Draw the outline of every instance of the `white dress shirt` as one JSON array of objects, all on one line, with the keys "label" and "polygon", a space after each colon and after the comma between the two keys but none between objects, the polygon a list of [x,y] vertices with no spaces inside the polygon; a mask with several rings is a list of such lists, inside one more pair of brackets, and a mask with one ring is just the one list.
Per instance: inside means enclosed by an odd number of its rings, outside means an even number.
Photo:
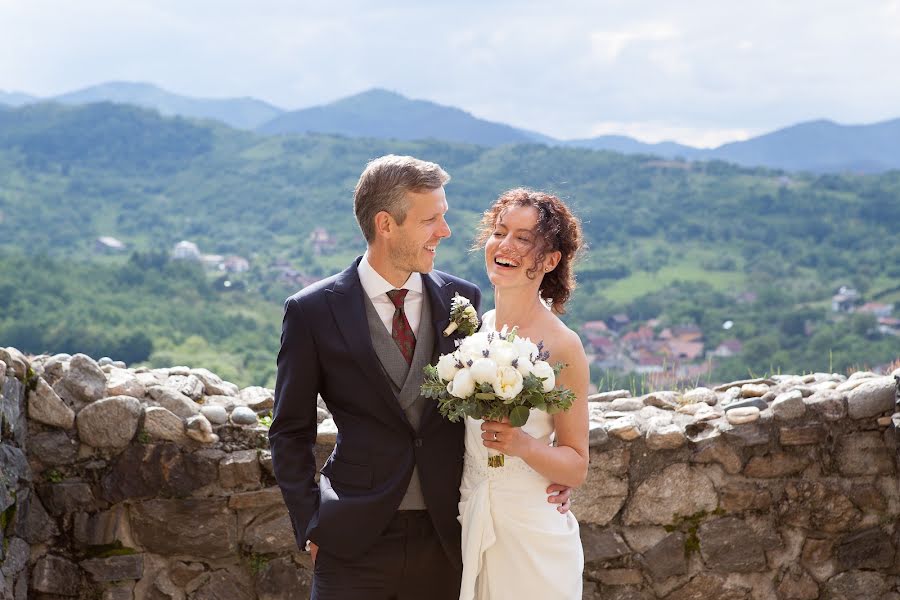
[{"label": "white dress shirt", "polygon": [[[395,306],[386,293],[396,288],[384,278],[370,265],[367,252],[358,265],[358,275],[364,291],[371,301],[388,332],[392,333],[392,324]],[[421,273],[413,272],[408,279],[401,287],[409,290],[404,300],[404,310],[411,329],[418,339],[418,330],[421,318],[422,306],[424,299],[423,283]]]}]

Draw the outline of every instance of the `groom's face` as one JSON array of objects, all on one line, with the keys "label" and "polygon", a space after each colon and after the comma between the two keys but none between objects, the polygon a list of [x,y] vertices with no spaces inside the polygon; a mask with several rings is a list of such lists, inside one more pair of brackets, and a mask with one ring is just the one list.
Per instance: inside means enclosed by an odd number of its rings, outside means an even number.
[{"label": "groom's face", "polygon": [[398,226],[396,236],[392,236],[390,248],[390,257],[395,268],[404,272],[412,272],[427,273],[433,270],[436,250],[441,240],[450,236],[451,232],[445,218],[448,207],[443,187],[422,192],[407,192],[408,210],[403,224]]}]

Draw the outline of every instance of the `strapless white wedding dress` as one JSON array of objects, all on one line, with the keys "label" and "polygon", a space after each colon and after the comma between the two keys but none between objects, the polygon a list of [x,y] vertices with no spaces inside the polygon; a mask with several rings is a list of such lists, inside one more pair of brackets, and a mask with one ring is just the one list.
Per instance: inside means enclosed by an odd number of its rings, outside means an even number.
[{"label": "strapless white wedding dress", "polygon": [[[462,526],[463,571],[460,600],[581,600],[582,593],[583,554],[577,520],[571,511],[562,516],[556,509],[557,505],[548,503],[546,489],[551,482],[516,457],[505,456],[505,467],[488,468],[488,450],[482,443],[481,420],[467,418],[465,426],[465,465],[461,484],[460,519]],[[553,417],[542,411],[532,410],[523,431],[549,445],[554,431]],[[483,328],[493,327],[492,312],[485,315]]]}]

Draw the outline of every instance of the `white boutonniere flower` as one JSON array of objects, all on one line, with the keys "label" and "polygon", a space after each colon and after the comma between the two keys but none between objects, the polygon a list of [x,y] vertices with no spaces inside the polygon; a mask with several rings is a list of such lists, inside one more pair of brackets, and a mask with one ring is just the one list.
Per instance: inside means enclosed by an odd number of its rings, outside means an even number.
[{"label": "white boutonniere flower", "polygon": [[477,312],[468,298],[461,296],[457,292],[451,302],[450,319],[450,324],[444,329],[443,334],[446,337],[458,330],[463,336],[470,336],[478,329],[479,323]]}]

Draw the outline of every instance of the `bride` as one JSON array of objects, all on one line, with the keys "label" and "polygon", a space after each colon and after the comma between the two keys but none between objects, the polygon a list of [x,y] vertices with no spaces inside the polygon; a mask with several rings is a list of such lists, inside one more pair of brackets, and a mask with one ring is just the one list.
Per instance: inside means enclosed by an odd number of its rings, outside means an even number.
[{"label": "bride", "polygon": [[[577,520],[571,513],[561,514],[547,503],[545,491],[550,481],[572,487],[580,486],[586,477],[589,457],[587,392],[589,368],[580,338],[559,319],[574,286],[573,261],[581,246],[580,224],[563,202],[550,194],[519,188],[504,193],[484,214],[477,245],[484,248],[487,273],[495,291],[495,309],[483,315],[482,329],[518,328],[518,335],[536,342],[543,340],[551,365],[560,362],[566,365],[556,380],[558,384],[575,392],[577,399],[570,410],[552,416],[533,409],[525,426],[517,429],[504,422],[483,421],[466,418],[465,465],[461,487],[460,518],[462,525],[463,574],[460,599],[496,600],[529,598],[575,600],[582,598],[583,556]],[[488,448],[506,454],[504,467],[487,467]]]}]

